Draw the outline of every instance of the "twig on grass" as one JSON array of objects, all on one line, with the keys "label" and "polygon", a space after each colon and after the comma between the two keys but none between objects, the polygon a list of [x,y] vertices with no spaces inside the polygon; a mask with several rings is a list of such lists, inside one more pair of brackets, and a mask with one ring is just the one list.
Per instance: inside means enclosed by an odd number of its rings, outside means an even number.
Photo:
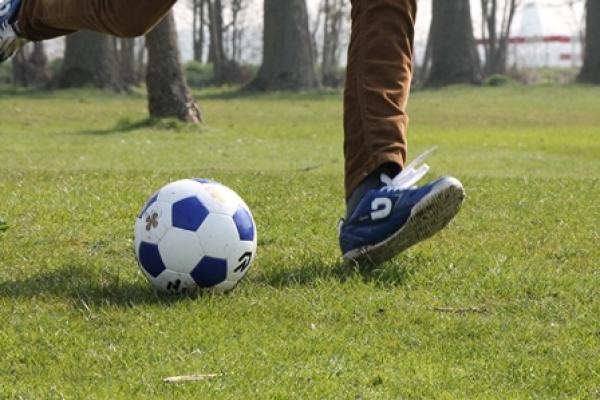
[{"label": "twig on grass", "polygon": [[473,306],[473,307],[458,308],[448,307],[434,307],[433,310],[436,311],[441,312],[458,314],[471,313],[486,313],[488,312],[486,308],[482,307]]},{"label": "twig on grass", "polygon": [[168,383],[177,383],[182,382],[197,381],[213,379],[222,376],[222,374],[196,374],[194,375],[190,375],[178,376],[168,377],[163,379],[163,382]]},{"label": "twig on grass", "polygon": [[314,170],[317,170],[322,167],[322,164],[315,164],[317,165],[312,165],[301,168],[300,168],[296,171],[301,172],[310,172]]}]

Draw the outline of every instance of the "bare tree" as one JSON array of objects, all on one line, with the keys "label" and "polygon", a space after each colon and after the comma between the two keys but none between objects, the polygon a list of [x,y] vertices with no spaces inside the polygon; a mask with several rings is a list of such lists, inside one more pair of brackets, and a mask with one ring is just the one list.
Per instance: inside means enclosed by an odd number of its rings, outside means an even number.
[{"label": "bare tree", "polygon": [[[482,18],[482,39],[484,40],[485,56],[485,64],[484,71],[486,76],[505,73],[507,65],[507,55],[510,33],[516,11],[520,2],[516,0],[505,0],[503,6],[499,4],[499,0],[481,0]],[[501,16],[497,15],[502,7]],[[497,25],[500,21],[500,26]]]},{"label": "bare tree", "polygon": [[586,22],[585,45],[584,63],[578,78],[579,81],[589,83],[600,84],[600,1],[596,0],[587,0],[586,7]]},{"label": "bare tree", "polygon": [[431,68],[426,84],[430,86],[438,86],[457,83],[481,83],[481,70],[473,30],[469,0],[432,0],[432,17],[430,33],[431,47]]},{"label": "bare tree", "polygon": [[317,65],[320,61],[320,50],[318,44],[318,34],[322,25],[321,21],[324,13],[324,8],[322,4],[318,9],[312,21],[309,20],[309,33],[310,37],[311,53],[313,56],[313,62]]},{"label": "bare tree", "polygon": [[310,36],[308,22],[308,14],[305,0],[264,0],[263,63],[255,79],[248,87],[249,89],[264,90],[290,90],[294,91],[312,89],[318,87],[318,81],[315,73],[313,52],[310,43]]},{"label": "bare tree", "polygon": [[48,61],[43,42],[35,42],[26,46],[19,51],[12,60],[13,82],[18,85],[25,86],[36,86],[40,87],[49,83],[51,79],[51,73],[48,65]]},{"label": "bare tree", "polygon": [[141,38],[136,38],[136,42],[137,54],[135,59],[136,63],[136,74],[141,82],[145,78],[146,74],[147,49],[146,44],[146,37],[139,37]]},{"label": "bare tree", "polygon": [[583,16],[579,16],[576,10],[579,4],[583,3],[586,0],[565,0],[564,4],[569,8],[570,14],[570,18],[572,23],[577,26],[577,31],[579,39],[583,44],[585,37],[585,13]]},{"label": "bare tree", "polygon": [[[232,83],[240,83],[244,82],[246,78],[243,70],[237,61],[241,51],[241,45],[242,31],[239,26],[239,20],[240,12],[245,8],[246,0],[230,0],[230,3],[224,3],[223,0],[206,0],[208,3],[208,8],[210,41],[209,62],[213,63],[214,77],[215,84]],[[224,18],[225,4],[228,4],[229,10],[232,17],[231,21],[225,23]],[[226,36],[229,31],[230,41],[226,40]],[[228,53],[228,47],[232,50]]]},{"label": "bare tree", "polygon": [[340,42],[342,26],[348,11],[346,0],[322,0],[322,8],[324,17],[322,54],[321,63],[321,80],[324,85],[336,87],[340,85],[341,80],[336,71],[340,57],[341,46]]},{"label": "bare tree", "polygon": [[203,62],[204,58],[205,37],[206,23],[205,16],[206,0],[192,0],[192,13],[193,17],[192,28],[193,48],[194,60],[198,62]]},{"label": "bare tree", "polygon": [[121,91],[126,88],[119,76],[115,40],[110,36],[92,32],[79,32],[67,36],[64,56],[61,70],[56,80],[56,85],[61,88],[90,86],[117,91]]},{"label": "bare tree", "polygon": [[423,84],[429,76],[429,72],[431,65],[431,34],[428,34],[425,49],[425,53],[421,65],[415,64],[413,79],[413,84]]},{"label": "bare tree", "polygon": [[131,38],[118,39],[119,50],[118,48],[119,64],[119,72],[121,80],[126,86],[140,84],[141,76],[138,69],[138,62],[136,59],[136,39]]},{"label": "bare tree", "polygon": [[171,11],[151,32],[147,34],[148,62],[146,81],[148,90],[148,96],[149,112],[152,117],[174,117],[186,122],[197,123],[201,122],[201,114],[187,87],[181,65],[174,17]]},{"label": "bare tree", "polygon": [[236,63],[240,63],[242,54],[242,41],[244,29],[241,23],[241,17],[248,4],[246,0],[230,0],[230,4],[229,4],[231,16],[231,21],[228,26],[230,27],[230,59]]},{"label": "bare tree", "polygon": [[210,37],[210,54],[209,61],[213,63],[215,79],[218,83],[224,83],[225,79],[225,73],[226,57],[224,45],[223,3],[222,5],[222,0],[207,0],[208,4],[209,25]]}]

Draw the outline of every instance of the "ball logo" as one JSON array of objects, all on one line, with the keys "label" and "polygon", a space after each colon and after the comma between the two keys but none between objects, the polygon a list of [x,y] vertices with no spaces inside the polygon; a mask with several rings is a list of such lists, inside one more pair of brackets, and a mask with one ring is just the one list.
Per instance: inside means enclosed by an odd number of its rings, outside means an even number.
[{"label": "ball logo", "polygon": [[181,293],[179,292],[183,293],[186,291],[186,287],[181,287],[182,281],[179,279],[176,280],[168,283],[167,286],[167,291],[174,294]]},{"label": "ball logo", "polygon": [[244,272],[250,265],[252,261],[252,252],[245,252],[238,260],[240,263],[236,269],[235,268],[234,272]]},{"label": "ball logo", "polygon": [[223,205],[226,201],[222,195],[217,189],[213,188],[208,188],[207,191],[211,197],[219,203]]},{"label": "ball logo", "polygon": [[155,212],[147,216],[146,221],[146,231],[150,231],[153,228],[157,228],[159,224],[158,221],[159,214]]},{"label": "ball logo", "polygon": [[384,198],[377,198],[372,201],[371,208],[372,212],[371,213],[371,220],[378,220],[386,218],[391,214],[392,208],[392,202],[390,198],[382,197]]}]

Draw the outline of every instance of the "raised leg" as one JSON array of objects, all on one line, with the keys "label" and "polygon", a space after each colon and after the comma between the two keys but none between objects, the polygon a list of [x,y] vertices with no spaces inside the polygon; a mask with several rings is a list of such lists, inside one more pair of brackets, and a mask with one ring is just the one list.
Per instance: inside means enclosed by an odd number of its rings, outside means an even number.
[{"label": "raised leg", "polygon": [[158,23],[177,0],[24,0],[15,24],[20,35],[27,39],[37,41],[60,36],[80,30],[100,32],[122,37],[133,37],[143,35]]}]

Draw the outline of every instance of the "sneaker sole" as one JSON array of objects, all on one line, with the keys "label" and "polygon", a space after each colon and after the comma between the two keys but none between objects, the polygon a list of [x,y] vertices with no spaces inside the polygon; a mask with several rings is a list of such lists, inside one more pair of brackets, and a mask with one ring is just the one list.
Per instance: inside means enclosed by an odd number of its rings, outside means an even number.
[{"label": "sneaker sole", "polygon": [[446,177],[439,186],[434,189],[418,203],[412,211],[406,223],[390,237],[383,241],[374,245],[354,249],[344,254],[344,260],[357,262],[361,265],[367,262],[374,264],[379,264],[389,260],[398,254],[441,231],[456,215],[459,211],[465,198],[465,192],[461,183],[456,178]]}]

